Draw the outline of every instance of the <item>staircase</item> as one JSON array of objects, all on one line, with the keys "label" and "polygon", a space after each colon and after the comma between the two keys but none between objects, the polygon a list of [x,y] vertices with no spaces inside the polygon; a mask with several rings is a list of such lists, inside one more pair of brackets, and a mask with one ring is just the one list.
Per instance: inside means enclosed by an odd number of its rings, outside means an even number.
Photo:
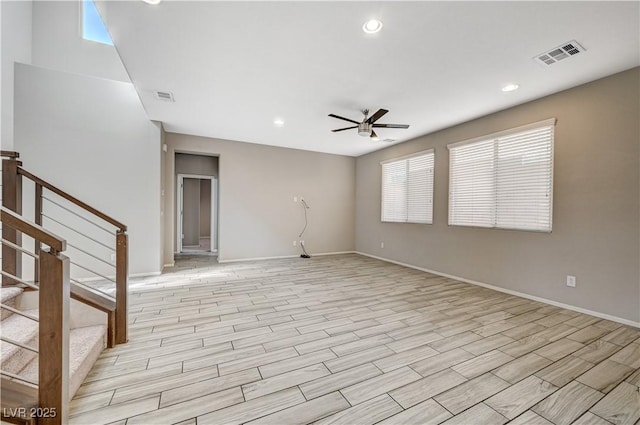
[{"label": "staircase", "polygon": [[[104,348],[127,342],[127,264],[128,260],[126,226],[23,169],[16,152],[2,152],[2,172],[2,207],[0,213],[2,228],[2,285],[0,289],[0,361],[1,365],[0,396],[3,423],[60,425],[68,422],[68,405]],[[34,221],[22,216],[22,176],[33,183],[35,190]],[[74,310],[78,302],[105,313],[103,323],[96,324]],[[92,225],[111,235],[113,243],[105,242],[86,228]],[[42,224],[47,219],[56,231],[66,231],[73,242],[68,242]],[[58,214],[42,207],[45,201],[58,208]],[[112,266],[113,272],[105,271],[105,266]],[[104,264],[101,269],[94,264]],[[86,240],[77,241],[80,236]]]},{"label": "staircase", "polygon": [[[69,397],[72,398],[102,351],[106,346],[106,325],[94,325],[71,329],[69,333]],[[3,371],[19,376],[35,388],[37,388],[39,364],[36,353],[16,345],[0,341],[0,347],[2,362],[1,367]],[[0,329],[2,329],[2,336],[24,345],[38,349],[38,322],[6,310],[9,314],[0,321]],[[19,298],[22,294],[22,288],[0,288],[0,297],[4,305],[19,305]],[[31,310],[18,310],[25,314],[37,318],[38,309]]]}]

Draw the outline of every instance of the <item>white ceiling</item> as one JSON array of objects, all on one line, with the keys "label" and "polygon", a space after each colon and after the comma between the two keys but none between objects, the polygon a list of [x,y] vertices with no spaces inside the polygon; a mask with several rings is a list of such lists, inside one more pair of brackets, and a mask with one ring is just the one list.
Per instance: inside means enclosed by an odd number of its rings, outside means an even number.
[{"label": "white ceiling", "polygon": [[[640,65],[640,2],[240,2],[166,1],[154,6],[140,1],[98,3],[99,9],[150,118],[163,122],[167,131],[218,138],[356,156],[390,145],[358,136],[355,130],[333,133],[329,130],[350,125],[326,116],[331,113],[361,120],[360,108],[390,110],[379,122],[412,125],[408,130],[379,129],[378,136],[403,141]],[[531,59],[535,56],[575,38],[587,51],[551,66],[544,66]],[[364,34],[362,24],[371,17],[383,21],[383,30],[373,35]],[[176,103],[157,101],[155,90],[172,92]],[[520,84],[520,90],[504,94],[500,88],[511,81]],[[277,117],[285,120],[285,126],[277,129],[272,123]]]}]

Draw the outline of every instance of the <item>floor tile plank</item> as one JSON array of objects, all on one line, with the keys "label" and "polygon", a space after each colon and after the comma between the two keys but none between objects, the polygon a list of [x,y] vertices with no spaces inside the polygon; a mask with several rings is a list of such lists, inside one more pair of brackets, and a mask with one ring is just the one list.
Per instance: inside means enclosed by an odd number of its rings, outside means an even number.
[{"label": "floor tile plank", "polygon": [[504,416],[510,419],[514,419],[518,416],[541,400],[557,390],[557,387],[535,376],[531,376],[491,397],[485,403]]},{"label": "floor tile plank", "polygon": [[370,425],[378,422],[402,411],[402,409],[388,394],[383,394],[379,396],[347,409],[314,423],[314,425],[342,425],[347,424]]},{"label": "floor tile plank", "polygon": [[623,382],[597,403],[591,410],[592,413],[614,424],[627,425],[635,424],[640,418],[640,391],[636,386]]},{"label": "floor tile plank", "polygon": [[127,420],[128,425],[134,425],[138,424],[142,425],[158,423],[175,423],[226,407],[234,405],[243,401],[242,393],[238,387],[200,397],[171,406],[163,408],[132,417]]},{"label": "floor tile plank", "polygon": [[427,399],[431,398],[452,388],[467,381],[466,378],[450,369],[445,370],[421,379],[397,389],[389,392],[389,393],[402,407],[406,409],[419,403]]},{"label": "floor tile plank", "polygon": [[578,377],[576,380],[594,389],[604,393],[608,393],[632,373],[634,369],[610,359],[607,359]]},{"label": "floor tile plank", "polygon": [[501,425],[507,423],[508,419],[483,403],[479,403],[461,414],[457,415],[443,423],[443,425]]},{"label": "floor tile plank", "polygon": [[466,378],[473,378],[507,363],[513,360],[514,358],[498,350],[494,350],[476,357],[454,366],[452,366],[452,369]]},{"label": "floor tile plank", "polygon": [[510,386],[509,383],[491,374],[485,374],[463,383],[433,398],[453,414],[457,414],[497,393]]},{"label": "floor tile plank", "polygon": [[333,392],[320,397],[313,400],[298,404],[294,406],[246,423],[248,425],[303,425],[311,423],[333,414],[347,409],[351,407],[349,404],[339,392]]},{"label": "floor tile plank", "polygon": [[405,425],[409,424],[432,425],[436,425],[451,417],[453,415],[440,405],[431,399],[428,399],[416,405],[378,423],[377,425]]},{"label": "floor tile plank", "polygon": [[569,425],[589,409],[605,395],[577,381],[573,381],[542,401],[532,408],[533,411],[557,425]]},{"label": "floor tile plank", "polygon": [[366,364],[339,372],[302,384],[299,386],[305,397],[309,400],[331,392],[345,388],[377,376],[383,373],[371,363]]},{"label": "floor tile plank", "polygon": [[302,403],[306,401],[298,388],[290,388],[261,397],[236,404],[197,417],[197,421],[198,425],[237,424],[241,424],[279,411]]},{"label": "floor tile plank", "polygon": [[420,375],[409,367],[403,367],[393,371],[374,377],[348,387],[341,390],[341,392],[351,405],[355,405],[384,393],[388,392],[392,390],[420,379]]},{"label": "floor tile plank", "polygon": [[512,384],[514,384],[525,378],[546,367],[552,363],[552,361],[534,353],[530,353],[505,364],[495,369],[492,373],[504,380]]}]

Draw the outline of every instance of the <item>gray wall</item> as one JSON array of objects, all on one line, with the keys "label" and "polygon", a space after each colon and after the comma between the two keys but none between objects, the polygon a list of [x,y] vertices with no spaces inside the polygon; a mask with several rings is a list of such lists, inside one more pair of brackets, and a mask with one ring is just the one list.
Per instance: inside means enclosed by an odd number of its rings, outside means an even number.
[{"label": "gray wall", "polygon": [[[171,133],[166,133],[166,140],[170,150],[165,157],[166,175],[173,176],[175,167],[173,159],[175,151],[219,156],[219,258],[223,260],[294,255],[301,253],[299,248],[292,245],[305,223],[301,204],[293,202],[293,196],[303,196],[311,207],[309,211],[309,226],[304,238],[307,247],[311,253],[349,251],[354,250],[355,172],[355,158],[318,153]],[[173,235],[175,225],[173,209],[165,205],[165,235]],[[165,245],[165,264],[171,264],[175,241]],[[168,194],[174,194],[174,181],[165,181]],[[172,198],[167,204],[176,205]]]},{"label": "gray wall", "polygon": [[[21,154],[26,169],[127,225],[129,237],[129,273],[157,273],[161,268],[159,246],[161,242],[160,157],[161,130],[159,125],[148,120],[132,84],[45,69],[28,65],[17,65],[15,77],[15,147]],[[32,204],[33,196],[25,195],[25,204]],[[110,261],[109,254],[105,252],[103,260]],[[25,205],[25,213],[31,207]],[[110,270],[102,273],[114,273]]]},{"label": "gray wall", "polygon": [[30,64],[32,53],[32,2],[2,1],[0,3],[1,67],[0,91],[1,95],[1,113],[0,130],[2,150],[13,150],[14,142],[14,123],[14,62]]},{"label": "gray wall", "polygon": [[[639,229],[640,109],[639,67],[631,70],[447,129],[358,158],[356,165],[356,249],[361,252],[611,315],[640,323]],[[556,116],[554,171],[553,230],[552,234],[472,228],[447,226],[448,194],[448,143],[454,142],[542,120]],[[430,225],[387,223],[380,223],[381,179],[380,161],[435,147],[434,224]],[[566,287],[566,275],[576,275],[577,288]]]}]

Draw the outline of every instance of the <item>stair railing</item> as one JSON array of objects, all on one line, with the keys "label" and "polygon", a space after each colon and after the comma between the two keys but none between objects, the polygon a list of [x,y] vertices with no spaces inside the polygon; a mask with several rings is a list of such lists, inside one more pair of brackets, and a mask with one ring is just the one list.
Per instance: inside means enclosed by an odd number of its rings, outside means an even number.
[{"label": "stair railing", "polygon": [[[2,202],[4,207],[22,215],[23,179],[34,184],[34,220],[36,224],[62,235],[66,237],[71,270],[71,297],[107,313],[107,343],[109,347],[126,342],[128,338],[127,308],[128,278],[128,245],[127,226],[115,219],[24,169],[17,153],[3,151],[2,172]],[[22,256],[8,246],[3,245],[2,254],[2,270],[19,278],[23,269],[21,264]],[[22,246],[19,232],[2,228],[3,239],[18,246]],[[34,263],[33,282],[37,286],[42,277],[36,259]],[[3,274],[2,285],[11,285],[17,282],[12,278]],[[41,241],[35,240],[35,255],[39,254]],[[106,242],[103,237],[110,238]]]},{"label": "stair railing", "polygon": [[[9,230],[26,235],[46,245],[49,249],[41,249],[39,254],[31,253],[8,240],[2,239],[3,247],[31,255],[38,259],[38,266],[41,279],[38,286],[23,280],[18,276],[2,270],[3,283],[6,279],[32,289],[39,291],[39,317],[35,317],[5,305],[0,306],[26,318],[38,322],[38,349],[1,336],[2,341],[36,353],[46,349],[46,355],[39,355],[38,382],[32,382],[23,377],[1,370],[3,398],[2,420],[14,423],[28,423],[37,419],[37,424],[59,425],[68,423],[69,389],[69,339],[70,293],[69,258],[60,253],[66,249],[66,241],[5,207],[0,207],[0,215],[3,231]],[[3,249],[3,261],[7,252]],[[20,380],[30,385],[20,384]]]}]

